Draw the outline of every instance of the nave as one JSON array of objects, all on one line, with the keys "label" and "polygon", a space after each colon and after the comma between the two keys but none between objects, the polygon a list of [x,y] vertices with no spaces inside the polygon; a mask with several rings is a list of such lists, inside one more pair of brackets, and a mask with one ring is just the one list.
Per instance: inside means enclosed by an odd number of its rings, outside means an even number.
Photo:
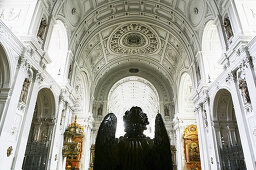
[{"label": "nave", "polygon": [[173,169],[182,170],[231,170],[256,169],[256,105],[255,101],[256,87],[256,1],[250,0],[136,0],[0,0],[0,170],[62,170],[66,169],[85,170],[93,170],[96,138],[101,123],[108,113],[114,113],[118,122],[114,138],[118,139],[125,135],[125,124],[123,120],[126,111],[138,105],[147,116],[148,122],[144,134],[151,142],[155,137],[156,127],[155,120],[158,113],[162,117],[169,139]]}]

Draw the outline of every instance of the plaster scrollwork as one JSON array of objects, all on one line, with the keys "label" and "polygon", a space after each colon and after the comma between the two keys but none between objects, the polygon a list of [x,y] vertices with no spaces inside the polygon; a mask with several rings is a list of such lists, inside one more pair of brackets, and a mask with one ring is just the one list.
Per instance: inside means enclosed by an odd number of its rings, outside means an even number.
[{"label": "plaster scrollwork", "polygon": [[236,79],[236,75],[233,75],[235,74],[231,72],[231,73],[228,74],[226,78],[226,82],[229,84],[234,83],[234,82]]},{"label": "plaster scrollwork", "polygon": [[37,70],[37,73],[33,75],[36,75],[34,76],[34,80],[38,82],[40,85],[44,80],[44,79],[43,75],[39,72]]},{"label": "plaster scrollwork", "polygon": [[4,20],[2,21],[7,21],[9,22],[19,18],[19,17],[21,13],[21,9],[9,8],[5,9],[0,9],[0,19]]},{"label": "plaster scrollwork", "polygon": [[253,135],[256,136],[256,128],[254,129],[253,130]]},{"label": "plaster scrollwork", "polygon": [[252,58],[251,57],[247,57],[244,59],[243,60],[239,67],[241,71],[242,70],[244,70],[251,67],[249,66],[252,66]]}]

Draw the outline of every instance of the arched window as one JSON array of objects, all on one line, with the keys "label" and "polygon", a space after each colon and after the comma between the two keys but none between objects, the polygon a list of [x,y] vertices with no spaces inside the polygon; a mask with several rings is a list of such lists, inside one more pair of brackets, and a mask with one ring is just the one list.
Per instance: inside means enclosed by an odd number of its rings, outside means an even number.
[{"label": "arched window", "polygon": [[202,44],[202,48],[203,62],[204,66],[205,74],[206,81],[211,82],[215,80],[223,70],[222,66],[218,64],[218,60],[219,60],[222,54],[222,49],[220,40],[217,28],[213,21],[211,19],[206,25],[203,33]]},{"label": "arched window", "polygon": [[65,67],[67,59],[68,45],[68,39],[66,29],[64,25],[61,21],[58,20],[56,24],[55,24],[53,28],[52,33],[49,44],[48,51],[49,56],[52,62],[48,65],[47,70],[57,81],[58,82],[63,82],[63,80],[66,76],[65,75],[64,76],[66,67]]},{"label": "arched window", "polygon": [[[146,131],[144,132],[146,136],[153,137],[154,135],[154,123],[156,114],[159,112],[159,96],[157,91],[155,87],[147,80],[143,78],[136,76],[130,76],[120,80],[114,84],[109,93],[108,98],[108,113],[114,113],[117,117],[117,127],[116,136],[120,136],[125,134],[124,133],[123,118],[125,111],[130,110],[132,106],[137,106],[141,107],[144,113],[146,113],[150,124],[148,126]],[[98,108],[98,116],[102,109],[102,103],[100,103]]]},{"label": "arched window", "polygon": [[191,116],[195,119],[194,107],[193,102],[191,99],[192,87],[192,82],[190,77],[188,73],[184,73],[181,78],[180,83],[179,89],[178,104],[179,113],[183,116],[187,116],[191,117]]}]

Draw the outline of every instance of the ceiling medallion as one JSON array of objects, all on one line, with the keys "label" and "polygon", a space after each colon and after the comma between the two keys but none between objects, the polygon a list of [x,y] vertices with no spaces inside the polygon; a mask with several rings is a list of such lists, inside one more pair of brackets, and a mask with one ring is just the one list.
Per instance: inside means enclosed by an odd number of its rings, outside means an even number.
[{"label": "ceiling medallion", "polygon": [[160,45],[160,42],[155,32],[150,28],[148,26],[136,23],[131,23],[124,25],[115,30],[110,39],[110,50],[115,53],[122,54],[150,54],[155,53],[158,49]]}]

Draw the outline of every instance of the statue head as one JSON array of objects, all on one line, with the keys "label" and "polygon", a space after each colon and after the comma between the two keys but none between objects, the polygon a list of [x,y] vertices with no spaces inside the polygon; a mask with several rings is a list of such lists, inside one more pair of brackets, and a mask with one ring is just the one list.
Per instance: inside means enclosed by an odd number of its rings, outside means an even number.
[{"label": "statue head", "polygon": [[140,107],[133,107],[128,111],[126,111],[124,116],[123,117],[124,124],[126,135],[125,133],[125,137],[132,138],[142,138],[146,136],[143,133],[143,131],[147,129],[146,126],[149,124],[147,116],[142,110]]}]

